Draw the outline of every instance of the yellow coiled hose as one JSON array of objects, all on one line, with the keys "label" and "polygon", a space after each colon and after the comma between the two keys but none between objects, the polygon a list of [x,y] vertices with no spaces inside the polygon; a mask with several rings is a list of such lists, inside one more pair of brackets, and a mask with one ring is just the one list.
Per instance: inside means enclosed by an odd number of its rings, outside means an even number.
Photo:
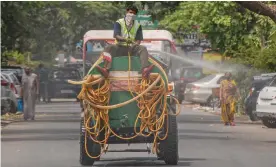
[{"label": "yellow coiled hose", "polygon": [[[157,149],[157,141],[166,139],[168,132],[168,121],[167,124],[165,137],[160,138],[159,133],[168,118],[167,96],[169,92],[167,90],[166,85],[168,85],[168,78],[163,79],[159,73],[151,73],[149,79],[138,77],[133,79],[141,80],[140,84],[135,87],[135,90],[131,90],[130,85],[130,75],[131,63],[129,54],[129,67],[128,86],[128,90],[134,98],[119,104],[109,106],[110,92],[110,82],[113,80],[124,79],[126,78],[119,78],[111,77],[104,79],[99,76],[92,76],[87,75],[83,81],[67,81],[72,84],[82,84],[82,89],[78,96],[78,98],[83,100],[84,114],[84,125],[86,130],[85,141],[85,150],[87,155],[91,158],[95,159],[100,157],[105,150],[108,138],[112,135],[124,140],[128,140],[133,139],[139,135],[146,136],[154,135],[154,140],[152,150],[154,154]],[[115,133],[110,126],[109,121],[109,116],[108,114],[109,110],[121,107],[130,103],[137,100],[137,104],[140,109],[134,125],[136,128],[139,120],[140,120],[140,132],[134,127],[135,135],[128,137],[123,137]],[[101,155],[93,156],[88,152],[87,145],[87,137],[90,137],[94,142],[99,143],[102,147]],[[152,59],[148,60],[155,65],[165,76],[167,76],[165,72],[159,64]],[[173,97],[176,102],[178,110],[176,114],[177,116],[180,112],[180,105],[177,99]],[[91,67],[90,71],[103,60],[101,56],[96,63]],[[104,133],[104,139],[99,142],[99,136]],[[92,119],[94,123],[92,128],[90,125]],[[98,84],[97,88],[94,87]],[[147,131],[147,134],[143,133]]]}]

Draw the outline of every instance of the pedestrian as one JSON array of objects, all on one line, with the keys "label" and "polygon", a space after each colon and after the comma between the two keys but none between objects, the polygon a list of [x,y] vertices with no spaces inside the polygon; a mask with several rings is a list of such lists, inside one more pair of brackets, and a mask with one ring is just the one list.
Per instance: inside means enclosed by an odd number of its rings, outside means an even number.
[{"label": "pedestrian", "polygon": [[39,102],[41,97],[43,98],[43,102],[46,102],[47,99],[47,102],[50,102],[50,98],[48,90],[49,84],[49,73],[47,69],[45,68],[43,64],[39,64],[38,75],[40,88],[39,95]]},{"label": "pedestrian", "polygon": [[126,8],[126,13],[125,17],[120,19],[115,22],[114,27],[114,31],[115,45],[110,45],[105,48],[102,54],[104,58],[105,63],[105,67],[101,67],[97,66],[97,68],[106,78],[109,74],[109,71],[111,67],[112,57],[127,56],[128,56],[129,53],[134,56],[139,56],[140,58],[141,66],[141,70],[143,77],[148,77],[148,76],[150,72],[153,67],[148,61],[148,52],[146,47],[141,45],[140,44],[143,39],[143,36],[142,27],[135,18],[138,12],[138,8],[134,6],[130,6]]},{"label": "pedestrian", "polygon": [[234,115],[236,111],[237,95],[239,96],[239,93],[236,82],[232,79],[232,75],[230,72],[226,72],[228,73],[225,73],[225,79],[221,81],[220,86],[220,93],[221,111],[221,116],[223,121],[226,126],[231,125],[231,126],[235,126],[234,117]]},{"label": "pedestrian", "polygon": [[37,75],[33,73],[29,67],[26,67],[25,70],[25,75],[23,75],[22,80],[22,87],[21,92],[23,99],[24,106],[23,110],[24,116],[24,120],[28,120],[29,119],[34,120],[35,118],[35,107],[37,95],[39,94],[39,83]]}]

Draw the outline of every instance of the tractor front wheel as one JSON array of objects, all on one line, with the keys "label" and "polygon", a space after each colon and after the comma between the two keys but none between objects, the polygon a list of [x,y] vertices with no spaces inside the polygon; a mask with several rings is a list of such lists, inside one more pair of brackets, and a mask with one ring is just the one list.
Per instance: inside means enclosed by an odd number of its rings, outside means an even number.
[{"label": "tractor front wheel", "polygon": [[[178,130],[176,116],[174,115],[168,115],[168,135],[166,139],[160,142],[158,146],[158,150],[157,155],[159,160],[164,160],[166,164],[171,165],[177,165],[178,163],[179,158],[178,149]],[[166,129],[167,123],[165,125],[165,132],[166,134]],[[173,113],[175,114],[175,110]],[[170,108],[171,110],[173,109],[171,108]]]},{"label": "tractor front wheel", "polygon": [[[101,148],[100,144],[96,143],[91,139],[90,139],[87,134],[87,139],[85,133],[87,133],[85,128],[84,127],[84,120],[82,117],[81,121],[80,138],[80,164],[84,166],[91,166],[93,165],[95,161],[99,160],[101,158],[92,158],[88,155],[90,155],[94,157],[98,156],[101,152]],[[85,137],[87,141],[87,150],[86,152],[85,145]]]}]

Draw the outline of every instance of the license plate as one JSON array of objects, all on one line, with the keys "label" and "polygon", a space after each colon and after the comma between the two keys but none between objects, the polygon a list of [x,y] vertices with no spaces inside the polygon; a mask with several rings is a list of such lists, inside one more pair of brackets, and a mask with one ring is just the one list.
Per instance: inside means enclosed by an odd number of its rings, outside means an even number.
[{"label": "license plate", "polygon": [[73,93],[73,91],[71,90],[61,90],[61,93]]}]

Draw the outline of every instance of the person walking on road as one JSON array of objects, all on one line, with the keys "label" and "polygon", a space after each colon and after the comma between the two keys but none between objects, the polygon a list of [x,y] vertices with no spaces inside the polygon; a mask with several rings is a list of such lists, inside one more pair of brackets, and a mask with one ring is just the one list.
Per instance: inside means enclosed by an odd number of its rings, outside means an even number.
[{"label": "person walking on road", "polygon": [[225,75],[225,79],[220,83],[220,92],[221,110],[221,116],[223,121],[226,126],[231,125],[231,126],[235,126],[234,117],[234,115],[236,111],[236,106],[238,91],[236,83],[232,78],[232,74],[229,72],[228,71]]},{"label": "person walking on road", "polygon": [[37,75],[31,72],[31,68],[27,67],[25,69],[25,75],[23,75],[22,80],[22,87],[21,92],[23,99],[24,108],[23,109],[24,116],[24,120],[28,120],[29,119],[34,120],[35,118],[35,107],[37,95],[39,94],[39,83]]}]

